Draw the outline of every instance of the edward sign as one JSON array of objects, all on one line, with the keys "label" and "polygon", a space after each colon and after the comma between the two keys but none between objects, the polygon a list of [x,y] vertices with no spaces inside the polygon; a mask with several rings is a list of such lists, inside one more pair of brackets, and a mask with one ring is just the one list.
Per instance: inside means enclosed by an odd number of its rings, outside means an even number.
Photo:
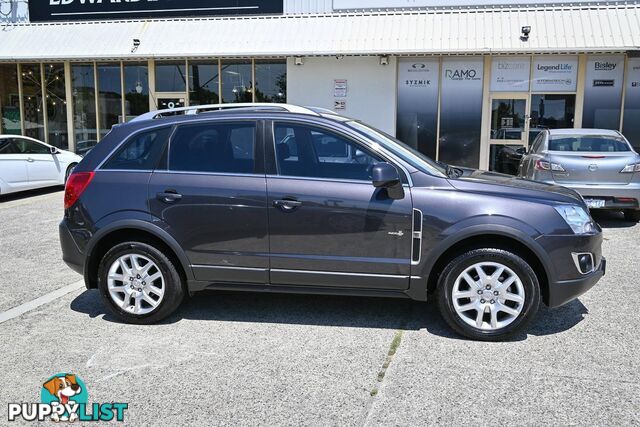
[{"label": "edward sign", "polygon": [[90,20],[109,20],[172,17],[233,15],[283,14],[283,0],[29,0],[29,14],[31,22]]}]

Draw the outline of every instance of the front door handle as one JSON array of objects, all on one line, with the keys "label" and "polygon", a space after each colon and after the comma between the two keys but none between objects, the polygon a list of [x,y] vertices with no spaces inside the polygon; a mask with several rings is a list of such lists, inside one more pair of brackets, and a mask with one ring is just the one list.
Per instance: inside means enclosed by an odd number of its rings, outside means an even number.
[{"label": "front door handle", "polygon": [[277,207],[286,212],[292,211],[296,209],[297,208],[302,206],[302,202],[292,199],[283,199],[279,200],[275,200],[273,203],[274,206]]},{"label": "front door handle", "polygon": [[156,198],[164,203],[170,204],[178,201],[182,199],[182,195],[176,192],[178,191],[170,189],[169,190],[165,190],[165,192],[161,192],[157,193]]},{"label": "front door handle", "polygon": [[29,157],[26,159],[28,163],[29,162],[31,163],[36,161],[32,158],[30,157]]}]

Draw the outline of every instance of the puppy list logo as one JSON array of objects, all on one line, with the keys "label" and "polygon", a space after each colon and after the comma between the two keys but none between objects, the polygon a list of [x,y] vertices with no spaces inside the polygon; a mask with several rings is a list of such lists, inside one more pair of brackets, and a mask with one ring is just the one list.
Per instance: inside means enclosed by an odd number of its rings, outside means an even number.
[{"label": "puppy list logo", "polygon": [[124,421],[124,413],[128,408],[128,403],[88,403],[88,391],[86,385],[76,374],[60,373],[50,377],[41,387],[41,403],[10,403],[8,407],[8,421],[14,421],[21,418],[26,421],[44,421],[48,419],[55,422],[71,422]]}]

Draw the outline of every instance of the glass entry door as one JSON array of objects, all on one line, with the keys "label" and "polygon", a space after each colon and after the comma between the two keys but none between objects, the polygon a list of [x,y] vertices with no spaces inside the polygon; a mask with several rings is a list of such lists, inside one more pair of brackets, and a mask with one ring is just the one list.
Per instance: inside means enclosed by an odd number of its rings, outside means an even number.
[{"label": "glass entry door", "polygon": [[489,170],[513,175],[517,174],[521,159],[529,143],[528,95],[523,94],[493,96],[491,100],[491,116],[489,142]]}]

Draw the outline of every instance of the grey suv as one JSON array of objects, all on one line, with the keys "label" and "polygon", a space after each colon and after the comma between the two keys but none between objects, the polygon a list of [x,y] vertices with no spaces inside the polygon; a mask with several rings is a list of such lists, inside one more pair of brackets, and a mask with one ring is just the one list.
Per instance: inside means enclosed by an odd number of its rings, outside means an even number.
[{"label": "grey suv", "polygon": [[401,297],[422,301],[436,297],[444,319],[457,333],[479,340],[502,340],[519,331],[535,316],[541,301],[551,307],[562,305],[591,288],[604,275],[606,262],[601,253],[602,230],[593,221],[582,198],[573,190],[488,172],[452,167],[432,160],[391,137],[364,124],[320,110],[279,104],[208,106],[150,113],[127,124],[116,126],[76,167],[65,188],[65,216],[59,228],[64,261],[73,269],[84,274],[87,288],[98,288],[108,308],[123,321],[134,323],[158,322],[175,311],[185,296],[205,289],[320,294]]}]

